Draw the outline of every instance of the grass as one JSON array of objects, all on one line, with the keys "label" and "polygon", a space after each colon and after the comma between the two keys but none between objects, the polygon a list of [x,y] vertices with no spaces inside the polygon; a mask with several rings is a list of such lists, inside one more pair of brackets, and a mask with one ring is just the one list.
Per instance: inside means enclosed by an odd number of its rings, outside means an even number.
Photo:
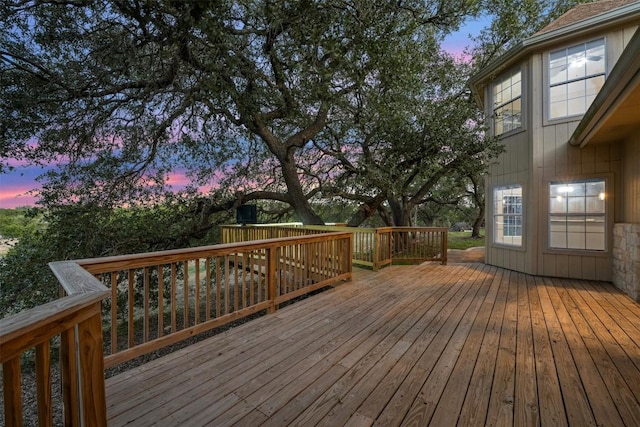
[{"label": "grass", "polygon": [[472,247],[485,246],[484,233],[482,229],[480,238],[471,238],[471,231],[455,232],[448,232],[448,249],[460,249],[464,250]]}]

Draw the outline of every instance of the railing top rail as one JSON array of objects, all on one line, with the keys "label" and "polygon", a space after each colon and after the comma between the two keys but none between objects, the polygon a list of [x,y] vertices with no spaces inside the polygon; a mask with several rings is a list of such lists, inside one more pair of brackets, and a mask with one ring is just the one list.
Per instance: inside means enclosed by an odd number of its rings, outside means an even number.
[{"label": "railing top rail", "polygon": [[68,295],[64,297],[0,320],[0,359],[2,363],[15,357],[25,350],[45,341],[67,329],[77,323],[78,313],[100,301],[109,295],[109,290],[79,265],[72,261],[52,262],[50,267]]},{"label": "railing top rail", "polygon": [[314,235],[268,239],[197,247],[154,252],[78,260],[74,261],[93,274],[108,272],[117,269],[126,269],[143,267],[152,265],[165,264],[194,258],[223,255],[235,252],[240,249],[249,251],[259,249],[282,246],[295,242],[312,242],[324,240],[328,238],[338,239],[351,234],[347,232],[338,232],[319,235]]}]

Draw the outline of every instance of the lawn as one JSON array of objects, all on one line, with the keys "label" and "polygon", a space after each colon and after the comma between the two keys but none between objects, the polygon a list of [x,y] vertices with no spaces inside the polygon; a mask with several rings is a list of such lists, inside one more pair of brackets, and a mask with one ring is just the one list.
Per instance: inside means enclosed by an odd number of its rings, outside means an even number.
[{"label": "lawn", "polygon": [[448,232],[448,249],[467,249],[472,247],[485,246],[484,233],[482,229],[480,238],[471,238],[471,231],[455,232]]}]

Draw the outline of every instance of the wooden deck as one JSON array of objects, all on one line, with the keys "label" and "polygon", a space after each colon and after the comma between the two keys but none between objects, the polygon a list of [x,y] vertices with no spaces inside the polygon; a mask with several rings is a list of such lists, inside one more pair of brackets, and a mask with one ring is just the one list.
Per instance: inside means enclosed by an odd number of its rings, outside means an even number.
[{"label": "wooden deck", "polygon": [[369,425],[464,426],[503,425],[536,426],[640,425],[640,306],[608,283],[533,277],[480,264],[394,266],[375,273],[357,269],[354,281],[305,300],[107,380],[108,425],[173,425],[312,426]]}]

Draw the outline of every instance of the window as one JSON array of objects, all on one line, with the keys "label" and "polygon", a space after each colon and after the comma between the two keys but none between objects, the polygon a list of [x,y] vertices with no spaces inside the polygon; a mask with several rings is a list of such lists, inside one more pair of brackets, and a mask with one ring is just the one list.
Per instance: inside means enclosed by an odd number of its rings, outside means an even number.
[{"label": "window", "polygon": [[494,218],[493,223],[494,229],[493,233],[494,243],[517,246],[522,246],[522,186],[510,186],[495,188],[493,201],[494,205],[493,214]]},{"label": "window", "polygon": [[586,112],[604,83],[605,79],[605,39],[595,40],[552,52],[549,56],[549,118],[553,119],[582,114]]},{"label": "window", "polygon": [[494,133],[496,136],[521,127],[522,125],[521,117],[522,113],[522,96],[521,71],[518,69],[498,80],[493,86],[493,107]]},{"label": "window", "polygon": [[606,224],[605,211],[605,180],[595,180],[560,182],[551,182],[549,188],[549,248],[605,251]]}]

